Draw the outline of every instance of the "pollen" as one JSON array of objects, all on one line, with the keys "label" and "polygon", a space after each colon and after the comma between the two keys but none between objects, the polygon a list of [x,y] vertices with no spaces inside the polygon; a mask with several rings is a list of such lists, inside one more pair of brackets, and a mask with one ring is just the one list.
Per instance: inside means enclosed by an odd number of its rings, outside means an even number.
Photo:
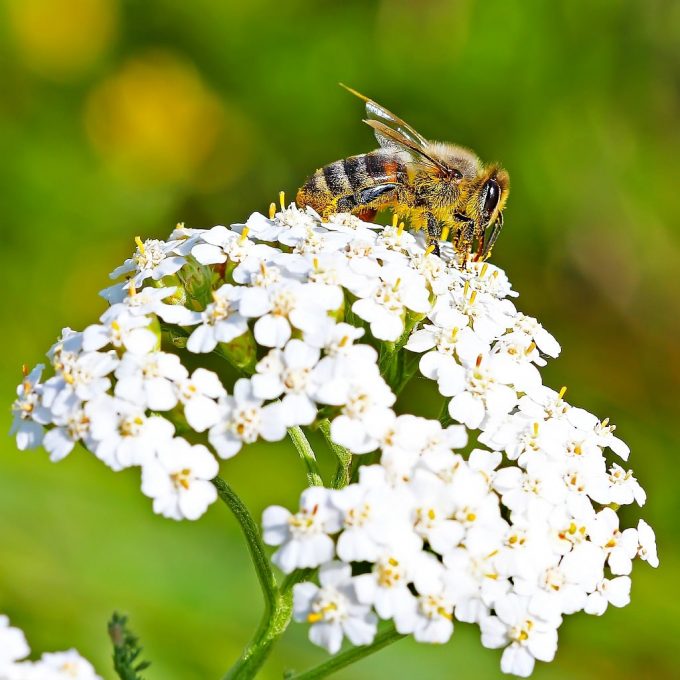
[{"label": "pollen", "polygon": [[134,239],[139,251],[141,254],[145,254],[145,246],[143,242],[140,237],[141,236],[136,236],[135,239]]},{"label": "pollen", "polygon": [[398,236],[401,236],[404,230],[405,224],[404,226],[404,222],[400,222],[397,231]]},{"label": "pollen", "polygon": [[276,214],[276,205],[273,201],[269,206],[269,220],[273,220]]},{"label": "pollen", "polygon": [[279,198],[280,206],[282,211],[285,210],[285,192],[280,190],[279,194]]},{"label": "pollen", "polygon": [[425,255],[428,255],[432,253],[433,252],[435,248],[435,244],[431,244],[426,248],[425,252]]},{"label": "pollen", "polygon": [[481,269],[480,273],[479,278],[482,279],[485,277],[486,273],[488,270],[488,263],[484,263]]},{"label": "pollen", "polygon": [[395,230],[397,228],[399,217],[397,213],[394,213],[392,217],[392,226]]},{"label": "pollen", "polygon": [[562,399],[564,396],[567,390],[567,386],[563,386],[560,390],[559,394],[559,398]]},{"label": "pollen", "polygon": [[243,228],[241,235],[239,239],[239,243],[242,244],[247,240],[249,232],[249,226],[248,228],[247,226]]},{"label": "pollen", "polygon": [[444,227],[442,230],[440,237],[442,241],[447,241],[450,233],[450,227]]},{"label": "pollen", "polygon": [[530,355],[537,347],[533,340],[525,350],[525,355]]}]

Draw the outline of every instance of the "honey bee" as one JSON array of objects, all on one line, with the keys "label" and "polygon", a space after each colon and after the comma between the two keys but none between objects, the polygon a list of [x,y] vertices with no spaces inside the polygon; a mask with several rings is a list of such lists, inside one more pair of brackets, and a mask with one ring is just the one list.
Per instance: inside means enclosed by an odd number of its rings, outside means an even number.
[{"label": "honey bee", "polygon": [[503,214],[509,191],[509,174],[496,163],[485,165],[471,150],[448,143],[428,141],[407,123],[374,101],[343,85],[350,92],[365,101],[367,118],[363,121],[372,128],[380,146],[377,150],[336,161],[319,169],[309,177],[297,193],[296,202],[299,207],[310,206],[325,219],[333,213],[351,213],[371,222],[379,210],[389,207],[401,217],[407,218],[414,229],[425,229],[430,250],[439,253],[439,243],[451,236],[454,249],[465,264],[476,242],[475,260],[485,259],[489,256],[503,225]]}]

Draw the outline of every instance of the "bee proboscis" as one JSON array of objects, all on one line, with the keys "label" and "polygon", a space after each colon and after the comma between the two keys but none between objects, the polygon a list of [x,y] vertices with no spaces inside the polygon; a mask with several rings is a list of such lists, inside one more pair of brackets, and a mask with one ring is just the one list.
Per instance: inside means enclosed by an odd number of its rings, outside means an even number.
[{"label": "bee proboscis", "polygon": [[403,120],[380,105],[350,88],[345,88],[365,102],[367,118],[363,121],[372,128],[380,146],[377,150],[336,161],[316,170],[298,191],[296,201],[299,207],[310,206],[324,218],[334,213],[349,212],[371,222],[379,210],[390,207],[400,217],[407,218],[415,229],[426,229],[428,245],[438,254],[440,240],[450,237],[454,248],[464,262],[470,256],[476,241],[475,259],[485,259],[489,256],[503,225],[503,214],[509,191],[509,174],[496,163],[486,165],[470,150],[450,143],[429,141]]}]

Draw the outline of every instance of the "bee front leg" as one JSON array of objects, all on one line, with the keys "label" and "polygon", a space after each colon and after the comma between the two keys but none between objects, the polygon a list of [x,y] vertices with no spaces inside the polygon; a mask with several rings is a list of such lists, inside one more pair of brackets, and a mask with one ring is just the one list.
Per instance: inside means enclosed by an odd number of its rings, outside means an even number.
[{"label": "bee front leg", "polygon": [[490,233],[484,241],[483,250],[481,255],[481,259],[485,260],[490,257],[493,247],[498,237],[503,226],[503,214],[501,211],[497,217],[495,223],[486,229],[491,229]]}]

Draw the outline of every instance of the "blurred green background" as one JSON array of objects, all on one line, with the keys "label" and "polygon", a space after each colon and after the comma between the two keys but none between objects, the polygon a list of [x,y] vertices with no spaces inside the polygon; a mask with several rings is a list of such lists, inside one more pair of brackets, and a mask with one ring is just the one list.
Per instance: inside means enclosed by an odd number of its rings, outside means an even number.
[{"label": "blurred green background", "polygon": [[[308,173],[324,163],[374,147],[360,104],[335,84],[342,80],[382,102],[430,137],[472,146],[486,160],[502,160],[513,182],[505,229],[493,256],[521,292],[519,307],[540,319],[562,342],[564,355],[545,371],[551,386],[569,385],[569,400],[612,420],[633,450],[631,463],[650,496],[643,514],[657,530],[662,563],[657,572],[642,563],[635,566],[632,605],[598,619],[581,615],[567,618],[556,663],[536,666],[535,678],[680,678],[676,648],[680,630],[677,463],[679,298],[680,4],[676,1],[364,1],[0,0],[0,264],[6,308],[0,318],[3,355],[0,377],[3,397],[8,407],[23,363],[36,364],[64,324],[82,329],[104,310],[96,292],[107,284],[106,274],[132,251],[134,235],[164,238],[179,220],[195,228],[243,220],[252,210],[265,210],[281,188],[292,194]],[[111,679],[105,622],[115,608],[129,613],[152,661],[149,680],[195,680],[219,677],[242,648],[260,616],[261,600],[235,521],[217,505],[200,522],[179,524],[154,516],[134,470],[115,475],[82,450],[53,466],[42,450],[20,453],[10,438],[0,439],[0,610],[26,631],[35,652],[76,647]],[[460,624],[450,644],[436,649],[404,641],[341,674],[338,678],[499,678],[498,653],[481,648],[476,629]],[[259,447],[223,464],[223,472],[258,514],[271,502],[293,503],[305,479],[295,455],[283,447]],[[283,667],[305,668],[325,657],[307,643],[305,627],[290,627],[262,677],[279,678]],[[0,430],[10,428],[6,406]]]}]

